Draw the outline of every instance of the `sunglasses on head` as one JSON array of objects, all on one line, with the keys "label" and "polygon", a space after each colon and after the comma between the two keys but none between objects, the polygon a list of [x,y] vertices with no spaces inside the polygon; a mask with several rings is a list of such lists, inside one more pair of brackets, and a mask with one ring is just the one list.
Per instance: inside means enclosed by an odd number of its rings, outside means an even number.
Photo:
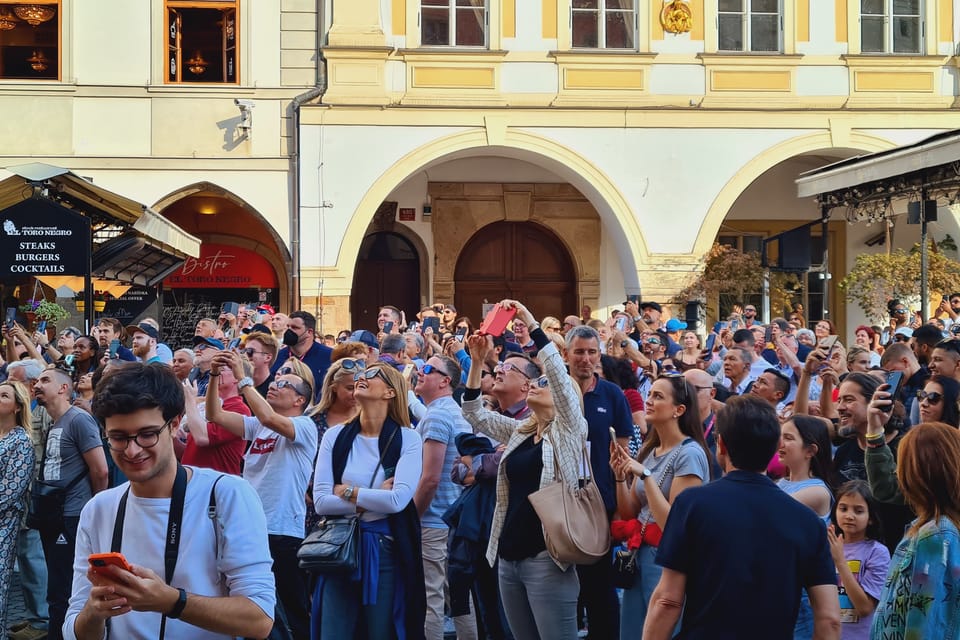
[{"label": "sunglasses on head", "polygon": [[366,364],[364,360],[345,358],[340,360],[342,369],[350,371],[351,370],[362,370],[366,368]]},{"label": "sunglasses on head", "polygon": [[925,399],[931,404],[936,404],[940,402],[943,398],[943,394],[935,391],[929,392],[922,390],[918,390],[916,393],[916,398],[920,401]]}]

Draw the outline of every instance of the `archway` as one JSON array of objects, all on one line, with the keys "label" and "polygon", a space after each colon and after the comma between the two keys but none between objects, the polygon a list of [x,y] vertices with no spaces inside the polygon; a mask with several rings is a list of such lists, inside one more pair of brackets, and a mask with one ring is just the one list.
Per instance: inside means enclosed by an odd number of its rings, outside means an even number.
[{"label": "archway", "polygon": [[403,310],[411,321],[420,308],[420,262],[418,252],[411,242],[400,234],[392,232],[376,232],[367,236],[361,246],[357,261],[352,288],[351,305],[352,326],[356,329],[377,330],[377,316],[380,306],[388,304]]},{"label": "archway", "polygon": [[481,316],[484,302],[492,303],[506,297],[521,300],[540,317],[550,315],[561,317],[577,307],[577,278],[571,257],[558,237],[546,228],[532,222],[497,222],[483,227],[473,234],[460,254],[455,271],[455,303],[460,314],[468,316],[477,324]]}]

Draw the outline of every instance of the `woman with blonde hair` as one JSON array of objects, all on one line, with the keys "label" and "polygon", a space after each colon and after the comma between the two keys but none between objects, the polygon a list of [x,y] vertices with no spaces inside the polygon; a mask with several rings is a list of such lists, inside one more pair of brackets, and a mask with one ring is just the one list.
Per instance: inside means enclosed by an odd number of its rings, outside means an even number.
[{"label": "woman with blonde hair", "polygon": [[910,430],[900,443],[898,451],[897,477],[904,499],[917,515],[896,549],[874,616],[871,637],[927,638],[944,637],[956,638],[960,625],[960,430],[943,423],[923,423]]},{"label": "woman with blonde hair", "polygon": [[541,322],[541,327],[545,333],[549,336],[555,333],[559,334],[562,327],[560,320],[552,316],[545,316]]},{"label": "woman with blonde hair", "polygon": [[346,424],[331,426],[324,435],[319,448],[313,486],[316,513],[322,516],[360,515],[360,565],[355,573],[322,573],[318,575],[313,597],[312,638],[322,640],[349,638],[376,640],[407,637],[423,637],[426,607],[420,524],[413,497],[420,480],[422,465],[422,439],[410,425],[407,401],[407,385],[399,372],[387,365],[376,364],[354,372],[354,397],[359,408],[358,416]]},{"label": "woman with blonde hair", "polygon": [[[470,368],[464,395],[463,414],[475,429],[506,445],[497,473],[497,497],[486,556],[491,566],[498,562],[500,592],[509,627],[517,640],[539,639],[570,640],[577,638],[576,608],[579,591],[579,580],[574,566],[554,560],[547,551],[541,522],[528,498],[533,493],[560,480],[574,490],[578,487],[587,429],[578,385],[571,380],[558,349],[524,306],[515,300],[503,300],[500,305],[517,311],[517,316],[528,328],[538,350],[537,358],[543,363],[545,375],[530,381],[527,403],[533,414],[522,422],[484,408],[480,395],[481,371],[479,367]],[[489,336],[476,335],[469,338],[468,345],[473,362],[484,362],[493,345]]]},{"label": "woman with blonde hair", "polygon": [[31,427],[30,398],[27,389],[20,382],[8,381],[0,384],[0,629],[7,630],[6,615],[9,589],[11,584],[20,527],[26,505],[26,495],[34,473],[35,453],[31,438],[27,431]]}]

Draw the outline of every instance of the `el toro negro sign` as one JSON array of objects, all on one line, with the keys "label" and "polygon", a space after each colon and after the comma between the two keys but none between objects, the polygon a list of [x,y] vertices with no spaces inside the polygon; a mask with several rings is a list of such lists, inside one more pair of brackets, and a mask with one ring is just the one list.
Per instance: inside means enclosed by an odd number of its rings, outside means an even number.
[{"label": "el toro negro sign", "polygon": [[61,275],[84,275],[87,269],[91,241],[88,219],[54,203],[39,199],[29,199],[0,211],[0,277],[18,277],[56,274]]}]

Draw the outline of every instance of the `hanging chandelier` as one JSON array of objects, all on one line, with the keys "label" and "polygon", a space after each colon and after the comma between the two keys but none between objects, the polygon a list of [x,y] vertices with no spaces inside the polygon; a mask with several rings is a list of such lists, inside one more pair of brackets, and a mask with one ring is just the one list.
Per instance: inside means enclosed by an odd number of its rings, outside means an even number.
[{"label": "hanging chandelier", "polygon": [[42,50],[36,50],[31,57],[27,58],[27,61],[35,72],[43,72],[47,70],[49,61],[44,54]]},{"label": "hanging chandelier", "polygon": [[55,16],[55,9],[50,6],[38,4],[25,4],[14,6],[14,12],[18,18],[25,21],[32,26],[35,27],[51,19]]},{"label": "hanging chandelier", "polygon": [[203,74],[209,64],[203,57],[201,51],[197,50],[192,58],[187,61],[187,68],[192,74],[199,75]]},{"label": "hanging chandelier", "polygon": [[16,27],[17,19],[14,15],[7,10],[0,10],[0,31],[8,31],[13,29]]}]

